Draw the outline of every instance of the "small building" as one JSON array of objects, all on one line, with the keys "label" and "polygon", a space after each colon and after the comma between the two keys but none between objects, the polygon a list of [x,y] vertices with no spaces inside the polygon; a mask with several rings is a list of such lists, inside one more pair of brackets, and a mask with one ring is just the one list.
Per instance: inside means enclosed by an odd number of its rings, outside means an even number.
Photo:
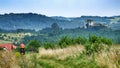
[{"label": "small building", "polygon": [[91,28],[107,28],[109,26],[104,25],[106,24],[96,23],[92,20],[88,19],[86,22],[88,23],[85,23],[84,27],[85,29],[88,28],[88,29]]},{"label": "small building", "polygon": [[12,50],[17,48],[18,47],[10,43],[6,44],[0,44],[0,48],[2,48],[8,50]]}]

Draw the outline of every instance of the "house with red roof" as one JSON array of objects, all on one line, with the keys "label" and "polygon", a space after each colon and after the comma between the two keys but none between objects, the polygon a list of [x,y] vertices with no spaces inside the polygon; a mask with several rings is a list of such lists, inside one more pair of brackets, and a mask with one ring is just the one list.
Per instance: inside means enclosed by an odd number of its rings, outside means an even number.
[{"label": "house with red roof", "polygon": [[8,44],[0,44],[0,48],[3,48],[4,50],[4,48],[8,50],[12,50],[17,48],[18,47],[10,43],[6,43]]}]

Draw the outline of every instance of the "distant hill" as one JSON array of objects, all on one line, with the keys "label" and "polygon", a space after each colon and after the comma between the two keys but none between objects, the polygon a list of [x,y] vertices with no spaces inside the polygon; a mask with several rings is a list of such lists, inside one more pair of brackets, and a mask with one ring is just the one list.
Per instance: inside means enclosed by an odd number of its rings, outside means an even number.
[{"label": "distant hill", "polygon": [[0,15],[0,29],[12,30],[21,29],[31,29],[40,30],[44,28],[49,27],[52,25],[50,24],[57,23],[61,28],[65,29],[63,28],[70,28],[83,27],[87,19],[90,19],[97,23],[101,23],[108,24],[111,26],[113,27],[111,28],[118,28],[120,26],[113,26],[111,25],[115,25],[119,23],[120,23],[120,16],[107,17],[91,16],[87,16],[75,17],[69,18],[56,16],[54,17],[49,17],[44,15],[33,13],[15,13],[17,14],[13,13],[9,13],[11,14],[6,14]]}]

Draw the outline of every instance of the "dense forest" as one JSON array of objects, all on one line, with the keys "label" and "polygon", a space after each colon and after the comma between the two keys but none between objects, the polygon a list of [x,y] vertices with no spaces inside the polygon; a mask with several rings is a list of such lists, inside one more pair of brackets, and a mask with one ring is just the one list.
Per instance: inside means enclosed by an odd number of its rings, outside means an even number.
[{"label": "dense forest", "polygon": [[[48,27],[38,31],[29,29],[25,29],[9,30],[2,30],[1,28],[0,32],[2,35],[2,33],[6,34],[10,33],[17,34],[22,33],[22,34],[24,33],[24,36],[22,38],[21,37],[19,41],[17,41],[18,43],[20,42],[24,42],[26,45],[29,41],[34,40],[36,40],[42,43],[43,44],[47,42],[58,43],[59,39],[61,39],[61,38],[66,36],[71,38],[82,37],[87,38],[91,35],[96,35],[96,36],[108,38],[112,40],[113,42],[113,43],[117,44],[120,43],[120,30],[114,30],[107,27],[98,26],[94,27],[84,28],[77,27],[79,28],[64,29],[60,27],[57,23],[54,23],[50,26],[52,27]],[[15,41],[18,39],[20,38],[14,37],[9,38],[9,36],[7,41],[9,41],[9,39],[13,39],[13,41],[17,42]],[[1,39],[4,40],[3,36],[1,36]],[[25,34],[26,33],[31,33],[29,34]]]},{"label": "dense forest", "polygon": [[[50,17],[40,14],[32,13],[9,13],[11,14],[6,14],[0,15],[0,36],[1,40],[9,42],[9,41],[13,43],[18,42],[16,43],[24,42],[26,44],[31,40],[36,40],[42,43],[43,44],[47,42],[58,43],[59,39],[61,39],[63,37],[67,36],[71,38],[82,37],[88,38],[91,35],[95,35],[101,37],[109,38],[110,39],[115,43],[117,44],[120,43],[120,16],[105,17],[95,16],[90,16],[72,17],[62,17],[58,16]],[[22,37],[14,37],[15,34],[17,34],[21,36]],[[10,37],[9,33],[13,33]],[[4,35],[1,34],[5,33],[4,34]],[[26,34],[27,33],[29,34]]]},{"label": "dense forest", "polygon": [[47,27],[50,27],[54,22],[58,24],[61,28],[66,29],[66,28],[70,29],[72,28],[83,27],[87,19],[91,19],[92,20],[96,23],[100,23],[109,25],[112,28],[119,29],[120,23],[120,16],[105,17],[95,16],[89,16],[73,17],[59,17],[61,16],[49,17],[41,14],[31,13],[9,13],[11,14],[6,14],[0,15],[0,28],[3,29],[9,30],[24,29],[32,29],[39,30],[43,29]]}]

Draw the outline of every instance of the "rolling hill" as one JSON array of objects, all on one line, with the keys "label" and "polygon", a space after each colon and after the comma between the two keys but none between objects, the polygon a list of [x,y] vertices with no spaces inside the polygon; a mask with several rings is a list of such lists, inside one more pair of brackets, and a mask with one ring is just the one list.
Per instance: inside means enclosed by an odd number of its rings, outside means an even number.
[{"label": "rolling hill", "polygon": [[[85,22],[86,22],[87,19],[90,19],[97,23],[110,24],[111,22],[115,23],[112,25],[117,24],[120,22],[120,16],[107,17],[93,16],[86,16],[76,17],[72,17],[70,18],[57,16],[53,17],[49,17],[41,14],[31,13],[9,13],[11,14],[6,14],[0,15],[0,28],[3,29],[9,30],[24,29],[31,29],[40,30],[44,28],[49,27],[52,25],[50,24],[57,23],[61,28],[65,29],[63,28],[72,28],[83,27]],[[115,28],[119,27],[120,26],[115,26]]]}]

